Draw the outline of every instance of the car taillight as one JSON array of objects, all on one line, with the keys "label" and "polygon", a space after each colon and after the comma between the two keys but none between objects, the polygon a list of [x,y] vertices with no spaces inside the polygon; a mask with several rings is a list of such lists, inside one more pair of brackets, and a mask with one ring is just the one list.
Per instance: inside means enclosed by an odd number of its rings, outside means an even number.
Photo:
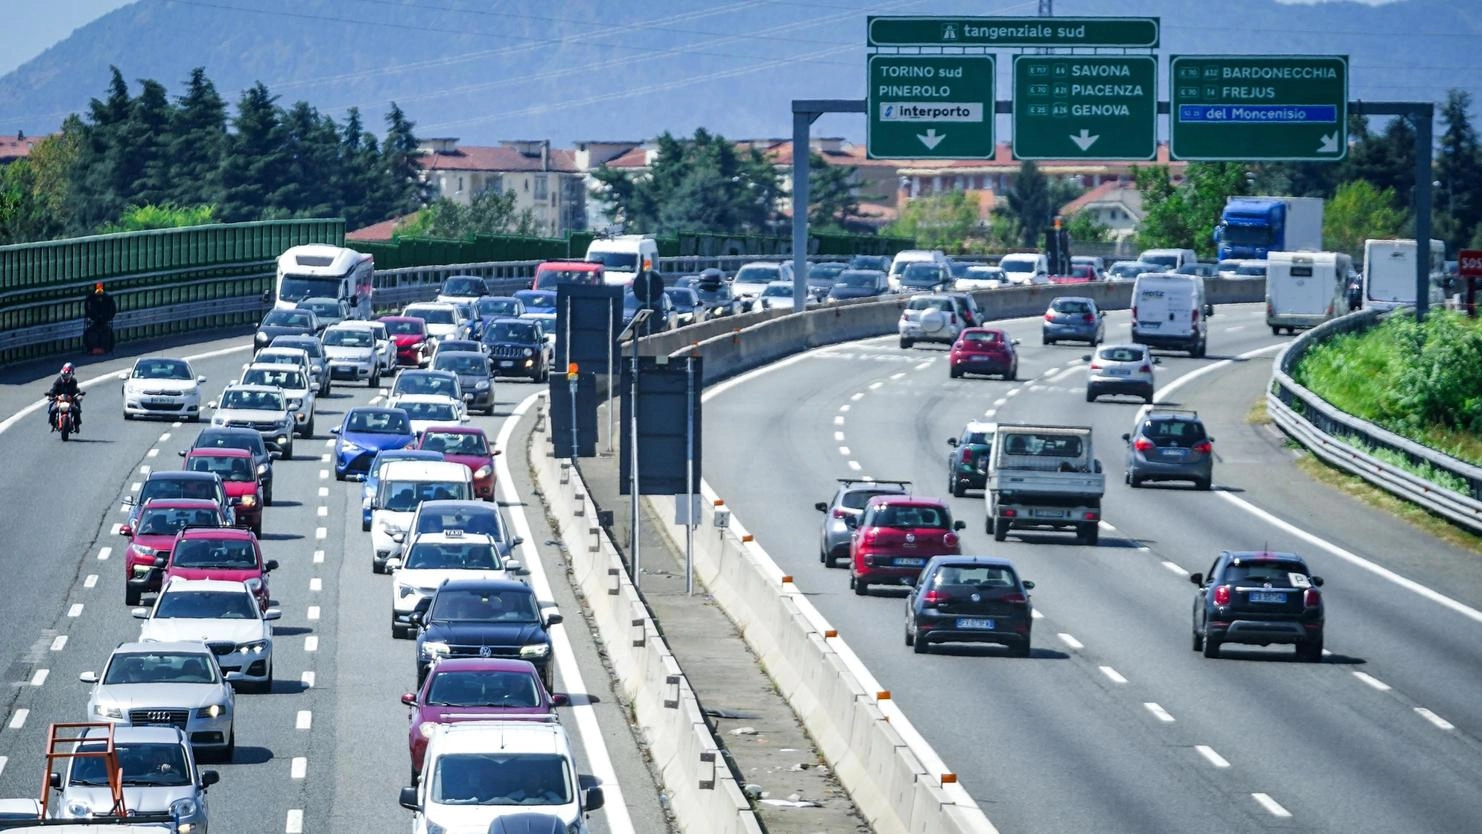
[{"label": "car taillight", "polygon": [[1053,322],[1055,319],[1055,315],[1053,311],[1047,312],[1044,316],[1045,320]]},{"label": "car taillight", "polygon": [[1318,590],[1314,588],[1309,588],[1305,590],[1303,597],[1303,603],[1305,608],[1315,608],[1321,606],[1321,596]]},{"label": "car taillight", "polygon": [[832,516],[838,519],[842,519],[846,518],[848,514],[841,508],[835,508],[832,512]]},{"label": "car taillight", "polygon": [[1026,602],[1026,597],[1022,594],[1015,593],[1004,596],[1002,602],[1013,604],[1022,604]]},{"label": "car taillight", "polygon": [[1139,368],[1139,372],[1144,373],[1152,373],[1152,367],[1148,364],[1144,364]]},{"label": "car taillight", "polygon": [[1231,590],[1229,585],[1222,585],[1215,588],[1213,594],[1214,603],[1219,606],[1224,606],[1229,604],[1231,595]]},{"label": "car taillight", "polygon": [[1093,362],[1090,366],[1090,370],[1101,370],[1102,366],[1098,364]]},{"label": "car taillight", "polygon": [[958,544],[958,537],[953,532],[948,532],[943,535],[943,544],[950,547],[956,547]]},{"label": "car taillight", "polygon": [[923,603],[930,606],[940,605],[950,601],[950,597],[947,593],[937,590],[928,590],[922,596]]},{"label": "car taillight", "polygon": [[1091,323],[1095,321],[1095,318],[1092,314],[1088,313],[1083,315],[1083,321],[1086,323]]},{"label": "car taillight", "polygon": [[1083,520],[1092,521],[1099,521],[1099,513],[1095,511],[1088,511],[1083,513]]},{"label": "car taillight", "polygon": [[1000,508],[999,513],[1000,517],[1011,518],[1016,516],[1016,510],[1009,508]]},{"label": "car taillight", "polygon": [[1131,316],[1134,321],[1137,320],[1138,312],[1138,307],[1134,304],[1131,309]]},{"label": "car taillight", "polygon": [[1208,454],[1212,452],[1212,445],[1210,441],[1206,440],[1197,443],[1192,447],[1192,451],[1203,454]]},{"label": "car taillight", "polygon": [[1153,451],[1156,447],[1154,443],[1146,438],[1140,437],[1133,442],[1134,449],[1140,452],[1148,452]]},{"label": "car taillight", "polygon": [[972,462],[972,449],[966,447],[961,450],[961,463],[968,464]]}]

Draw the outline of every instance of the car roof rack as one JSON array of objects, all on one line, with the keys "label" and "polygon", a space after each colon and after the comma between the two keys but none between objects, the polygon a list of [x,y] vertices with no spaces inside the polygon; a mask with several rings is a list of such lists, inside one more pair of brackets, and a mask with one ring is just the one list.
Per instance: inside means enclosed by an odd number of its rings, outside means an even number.
[{"label": "car roof rack", "polygon": [[1186,415],[1194,418],[1198,418],[1198,412],[1194,409],[1161,406],[1157,405],[1144,405],[1141,412],[1145,415],[1157,413],[1165,414]]},{"label": "car roof rack", "polygon": [[849,478],[841,477],[836,479],[839,483],[848,485],[862,483],[875,483],[904,486],[909,487],[912,482],[908,480],[900,480],[877,478]]}]

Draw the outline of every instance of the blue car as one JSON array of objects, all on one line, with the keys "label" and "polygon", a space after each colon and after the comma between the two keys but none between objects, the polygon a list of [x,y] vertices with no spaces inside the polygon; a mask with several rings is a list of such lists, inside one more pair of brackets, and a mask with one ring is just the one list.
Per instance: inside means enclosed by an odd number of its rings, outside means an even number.
[{"label": "blue car", "polygon": [[336,437],[334,457],[336,478],[342,481],[352,478],[359,479],[364,477],[374,456],[382,450],[406,448],[415,439],[410,418],[404,410],[398,408],[358,407],[349,410],[340,426],[330,430]]},{"label": "blue car", "polygon": [[376,454],[370,463],[364,478],[362,496],[362,530],[368,532],[371,528],[371,516],[370,500],[379,487],[378,474],[383,464],[392,461],[405,460],[444,461],[444,453],[435,451],[406,448],[384,450]]}]

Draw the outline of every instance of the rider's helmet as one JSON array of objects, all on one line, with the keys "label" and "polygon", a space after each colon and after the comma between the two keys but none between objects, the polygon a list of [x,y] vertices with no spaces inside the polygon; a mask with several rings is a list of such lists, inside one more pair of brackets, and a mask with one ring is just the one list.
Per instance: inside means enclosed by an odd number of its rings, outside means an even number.
[{"label": "rider's helmet", "polygon": [[68,362],[62,366],[61,373],[62,378],[66,380],[72,380],[74,372],[74,367],[72,363]]}]

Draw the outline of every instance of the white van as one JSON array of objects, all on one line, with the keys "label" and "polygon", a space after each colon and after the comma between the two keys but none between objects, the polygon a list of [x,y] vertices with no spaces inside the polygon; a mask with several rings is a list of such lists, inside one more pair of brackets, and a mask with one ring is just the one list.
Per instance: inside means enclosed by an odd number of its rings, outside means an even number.
[{"label": "white van", "polygon": [[1347,308],[1345,294],[1347,276],[1351,268],[1351,257],[1343,253],[1321,252],[1270,252],[1267,259],[1266,294],[1266,321],[1274,335],[1314,326],[1343,313]]},{"label": "white van", "polygon": [[758,261],[745,264],[738,269],[730,285],[731,292],[734,298],[749,301],[759,298],[769,284],[776,282],[792,282],[794,277],[792,261]]},{"label": "white van", "polygon": [[1019,286],[1048,284],[1049,268],[1047,255],[1034,253],[1012,253],[1003,256],[1000,260],[998,266],[1005,274],[1010,284]]},{"label": "white van", "polygon": [[321,244],[291,246],[277,260],[274,307],[294,309],[298,303],[308,298],[328,298],[346,302],[349,307],[349,318],[367,320],[373,317],[373,256],[346,248]]},{"label": "white van", "polygon": [[373,573],[385,573],[387,560],[402,553],[407,529],[416,510],[423,500],[471,500],[474,496],[472,473],[464,464],[447,461],[399,460],[388,463],[381,468],[377,491],[370,501]]},{"label": "white van", "polygon": [[596,238],[590,243],[585,257],[585,261],[603,264],[603,279],[605,284],[622,286],[630,284],[638,272],[658,268],[659,255],[655,239],[644,235],[619,235],[614,237]]},{"label": "white van", "polygon": [[900,277],[906,266],[912,263],[935,263],[949,268],[949,260],[942,250],[917,250],[903,250],[897,253],[894,257],[887,275],[888,282],[892,290],[898,289]]},{"label": "white van", "polygon": [[1182,267],[1199,263],[1197,252],[1191,249],[1151,249],[1143,252],[1137,257],[1139,261],[1152,264],[1164,271],[1176,272]]},{"label": "white van", "polygon": [[1204,357],[1207,344],[1207,318],[1213,314],[1212,306],[1207,303],[1203,276],[1163,272],[1140,274],[1135,281],[1132,296],[1131,342],[1155,348],[1184,350],[1194,357]]},{"label": "white van", "polygon": [[[1403,306],[1413,306],[1416,301],[1416,240],[1371,240],[1365,240],[1365,253],[1363,269],[1363,307],[1390,310]],[[1440,307],[1444,302],[1444,244],[1438,240],[1430,240],[1429,291],[1428,296],[1431,307]]]}]

